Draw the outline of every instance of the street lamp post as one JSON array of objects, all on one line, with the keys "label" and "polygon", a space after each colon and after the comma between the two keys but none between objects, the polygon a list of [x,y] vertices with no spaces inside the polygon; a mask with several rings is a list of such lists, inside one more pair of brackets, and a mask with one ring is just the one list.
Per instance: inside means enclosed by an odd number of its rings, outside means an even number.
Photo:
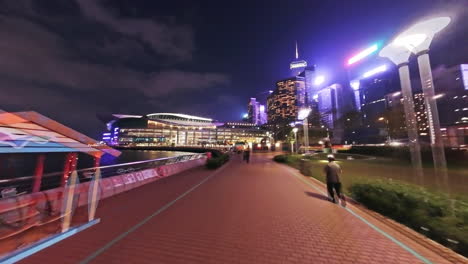
[{"label": "street lamp post", "polygon": [[435,168],[441,170],[446,170],[446,160],[440,127],[439,117],[435,95],[434,86],[428,53],[430,45],[435,35],[447,26],[451,20],[449,17],[439,17],[423,21],[412,26],[397,37],[394,42],[395,45],[404,47],[409,51],[414,53],[417,57],[421,80],[424,96],[430,132],[430,136],[433,159]]},{"label": "street lamp post", "polygon": [[308,126],[308,117],[311,111],[311,109],[307,107],[299,110],[298,117],[299,120],[303,120],[304,139],[305,152],[309,151],[308,150],[309,145]]},{"label": "street lamp post", "polygon": [[411,52],[405,49],[399,47],[393,43],[391,43],[382,49],[378,56],[389,58],[398,67],[403,99],[403,104],[405,115],[405,121],[408,135],[410,154],[413,167],[418,175],[422,177],[422,163],[420,146],[418,138],[417,124],[412,91],[408,64],[408,60],[411,54]]},{"label": "street lamp post", "polygon": [[387,135],[387,141],[389,145],[391,142],[390,129],[389,122],[388,118],[381,117],[377,120],[380,121],[384,121],[386,125]]},{"label": "street lamp post", "polygon": [[295,139],[294,143],[295,142],[294,146],[295,144],[294,150],[296,151],[293,151],[297,153],[297,136],[298,128],[294,127],[296,128],[293,128],[292,130],[294,133],[295,138],[294,141]]}]

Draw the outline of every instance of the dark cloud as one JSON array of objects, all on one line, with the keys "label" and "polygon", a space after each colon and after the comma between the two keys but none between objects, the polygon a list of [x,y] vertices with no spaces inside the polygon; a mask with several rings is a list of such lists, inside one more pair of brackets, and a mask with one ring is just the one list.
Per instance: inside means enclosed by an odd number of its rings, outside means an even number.
[{"label": "dark cloud", "polygon": [[[214,73],[203,73],[185,72],[177,70],[170,71],[167,71],[154,73],[151,75],[143,89],[146,96],[152,97],[166,95],[181,90],[188,91],[193,90],[200,91],[213,86],[214,85],[222,85],[228,83],[229,81],[226,75]],[[157,89],[161,87],[165,89]]]},{"label": "dark cloud", "polygon": [[156,53],[172,56],[178,59],[187,60],[191,59],[194,47],[192,30],[188,25],[167,24],[148,19],[120,18],[109,10],[100,5],[100,1],[94,0],[77,0],[78,3],[84,15],[108,26],[113,30],[128,36],[137,37],[152,47]]},{"label": "dark cloud", "polygon": [[[101,127],[95,116],[102,112],[130,112],[143,114],[153,108],[160,108],[161,104],[155,105],[154,102],[169,102],[172,108],[177,107],[178,101],[170,98],[181,97],[190,92],[201,92],[227,84],[229,77],[221,73],[191,71],[178,69],[183,66],[180,62],[189,60],[192,56],[193,38],[191,29],[180,25],[158,23],[148,19],[123,19],[94,2],[79,0],[79,4],[85,16],[59,18],[64,22],[63,26],[52,23],[48,17],[42,17],[37,11],[37,7],[29,1],[7,6],[6,10],[15,11],[0,13],[0,105],[16,110],[35,110],[95,136]],[[90,19],[106,25],[109,29],[100,31],[102,36],[87,33]],[[179,62],[169,67],[163,60],[158,60],[162,56]],[[62,28],[67,27],[81,29],[72,35]]]}]

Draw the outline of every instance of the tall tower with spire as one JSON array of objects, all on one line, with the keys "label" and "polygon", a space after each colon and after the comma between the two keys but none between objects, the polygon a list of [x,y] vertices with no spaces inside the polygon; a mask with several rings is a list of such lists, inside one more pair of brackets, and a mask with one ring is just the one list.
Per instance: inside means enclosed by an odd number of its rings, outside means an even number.
[{"label": "tall tower with spire", "polygon": [[307,66],[307,62],[304,60],[300,60],[299,58],[299,54],[297,42],[296,40],[295,47],[295,60],[290,63],[291,78],[292,77],[298,76],[301,72],[305,71],[304,70]]}]

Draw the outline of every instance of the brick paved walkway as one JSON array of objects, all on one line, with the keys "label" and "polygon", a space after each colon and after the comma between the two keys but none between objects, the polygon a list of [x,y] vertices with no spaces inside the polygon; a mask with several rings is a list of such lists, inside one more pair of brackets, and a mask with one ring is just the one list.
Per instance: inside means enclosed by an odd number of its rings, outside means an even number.
[{"label": "brick paved walkway", "polygon": [[[99,209],[101,223],[60,243],[42,251],[26,259],[21,263],[79,263],[85,260],[91,263],[425,263],[417,257],[340,206],[328,202],[320,191],[322,187],[313,181],[300,176],[291,169],[273,162],[265,155],[255,153],[251,164],[242,163],[237,156],[221,171],[213,172],[200,168],[164,179],[103,201]],[[433,263],[448,263],[444,259],[394,230],[382,224],[354,206],[348,205],[350,209]],[[131,232],[123,234],[162,207],[205,179],[201,185]]]}]

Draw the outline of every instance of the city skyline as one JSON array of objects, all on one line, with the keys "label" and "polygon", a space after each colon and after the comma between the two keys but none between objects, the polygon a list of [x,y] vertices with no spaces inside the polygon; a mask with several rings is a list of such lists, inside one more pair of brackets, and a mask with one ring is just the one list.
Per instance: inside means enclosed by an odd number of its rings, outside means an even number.
[{"label": "city skyline", "polygon": [[[427,1],[394,1],[377,6],[368,1],[356,3],[340,3],[344,7],[335,11],[332,3],[305,3],[298,1],[285,7],[273,2],[266,7],[254,2],[247,10],[233,3],[223,7],[219,4],[186,2],[183,8],[173,8],[174,4],[119,3],[111,4],[101,1],[78,0],[67,3],[36,3],[29,1],[2,3],[3,20],[0,25],[5,35],[0,68],[2,92],[0,103],[7,111],[32,110],[43,113],[93,137],[98,139],[103,123],[95,116],[114,113],[137,114],[162,111],[188,113],[223,120],[240,120],[245,110],[245,100],[274,88],[276,81],[289,77],[289,64],[294,58],[294,42],[298,42],[300,57],[312,65],[318,65],[317,71],[333,83],[345,84],[347,78],[344,63],[350,55],[374,41],[386,41],[410,22],[435,13],[448,11],[455,19],[452,25],[432,48],[431,56],[433,67],[466,63],[468,54],[463,37],[467,31],[462,22],[467,13],[461,9],[462,1],[434,1],[421,8],[419,3]],[[264,21],[258,14],[270,17],[285,12],[282,20]],[[374,20],[378,25],[369,29],[368,20]],[[385,8],[388,16],[380,15]],[[396,18],[395,12],[403,14]],[[365,20],[362,14],[368,14]]]}]

